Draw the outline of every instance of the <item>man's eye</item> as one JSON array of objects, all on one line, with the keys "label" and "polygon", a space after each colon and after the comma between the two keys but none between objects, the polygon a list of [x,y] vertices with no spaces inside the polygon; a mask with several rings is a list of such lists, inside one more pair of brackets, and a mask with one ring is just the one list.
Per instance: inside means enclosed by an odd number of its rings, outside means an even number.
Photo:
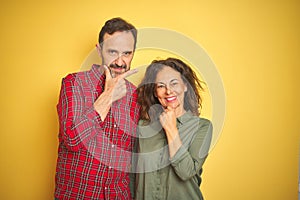
[{"label": "man's eye", "polygon": [[117,52],[113,50],[109,50],[108,53],[111,55],[116,55],[117,53]]},{"label": "man's eye", "polygon": [[132,53],[133,52],[125,52],[122,54],[126,57],[130,56]]}]

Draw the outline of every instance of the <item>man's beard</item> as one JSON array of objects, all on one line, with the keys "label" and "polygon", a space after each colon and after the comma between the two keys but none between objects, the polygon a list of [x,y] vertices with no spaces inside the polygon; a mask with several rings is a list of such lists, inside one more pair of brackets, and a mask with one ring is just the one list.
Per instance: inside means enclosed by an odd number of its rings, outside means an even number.
[{"label": "man's beard", "polygon": [[116,64],[110,64],[109,67],[111,68],[122,69],[126,69],[127,68],[126,64],[120,66]]},{"label": "man's beard", "polygon": [[110,64],[109,67],[111,75],[113,78],[119,75],[123,74],[124,73],[119,73],[115,71],[111,70],[112,69],[125,69],[125,73],[127,71],[126,68],[127,70],[127,65],[125,64],[120,66],[116,64]]}]

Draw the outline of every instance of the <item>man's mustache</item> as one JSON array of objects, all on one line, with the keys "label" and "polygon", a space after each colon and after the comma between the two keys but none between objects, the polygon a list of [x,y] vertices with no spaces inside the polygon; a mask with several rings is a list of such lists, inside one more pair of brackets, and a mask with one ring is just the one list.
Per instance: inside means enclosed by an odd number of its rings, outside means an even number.
[{"label": "man's mustache", "polygon": [[128,68],[127,67],[125,64],[120,66],[116,64],[110,64],[109,67],[112,68],[124,69]]}]

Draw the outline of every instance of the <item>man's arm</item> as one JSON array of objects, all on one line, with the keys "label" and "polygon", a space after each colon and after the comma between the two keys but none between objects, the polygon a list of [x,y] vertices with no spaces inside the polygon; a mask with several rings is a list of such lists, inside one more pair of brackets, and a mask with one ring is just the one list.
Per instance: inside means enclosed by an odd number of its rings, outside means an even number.
[{"label": "man's arm", "polygon": [[63,141],[66,146],[69,150],[76,151],[86,146],[92,137],[93,138],[96,134],[103,132],[101,125],[102,122],[98,114],[94,109],[92,105],[92,101],[89,105],[85,100],[85,95],[82,89],[81,81],[79,77],[75,74],[71,74],[63,79],[58,103],[57,108],[59,118],[60,132],[60,140]]}]

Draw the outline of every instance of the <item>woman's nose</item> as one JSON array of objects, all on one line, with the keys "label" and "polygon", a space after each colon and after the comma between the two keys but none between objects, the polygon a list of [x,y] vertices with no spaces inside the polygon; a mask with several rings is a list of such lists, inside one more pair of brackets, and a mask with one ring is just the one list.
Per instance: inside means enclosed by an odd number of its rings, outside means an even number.
[{"label": "woman's nose", "polygon": [[172,93],[172,90],[170,86],[166,86],[166,94],[168,94]]}]

